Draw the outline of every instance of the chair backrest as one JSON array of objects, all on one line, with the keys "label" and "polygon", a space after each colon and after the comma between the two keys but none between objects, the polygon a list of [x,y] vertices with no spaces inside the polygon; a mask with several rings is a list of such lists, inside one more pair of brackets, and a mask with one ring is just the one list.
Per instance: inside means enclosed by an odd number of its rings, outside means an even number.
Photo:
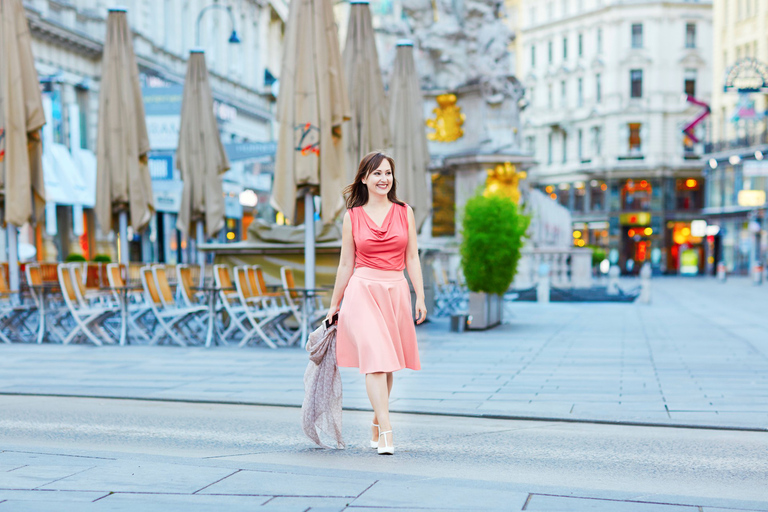
[{"label": "chair backrest", "polygon": [[59,282],[58,273],[58,263],[40,263],[39,266],[41,270],[42,282]]},{"label": "chair backrest", "polygon": [[125,282],[123,278],[120,265],[116,263],[109,263],[107,266],[107,276],[110,287],[125,287]]},{"label": "chair backrest", "polygon": [[162,303],[152,270],[152,266],[146,266],[141,268],[140,272],[140,276],[144,290],[148,297],[150,303],[155,306],[162,305]]},{"label": "chair backrest", "polygon": [[245,271],[250,289],[253,296],[259,296],[264,294],[266,292],[259,285],[256,270],[257,266],[245,266]]},{"label": "chair backrest", "polygon": [[251,292],[250,285],[247,275],[247,267],[243,266],[234,267],[235,278],[235,282],[238,293],[242,299],[248,299],[254,297],[254,294]]},{"label": "chair backrest", "polygon": [[59,278],[59,282],[65,301],[70,308],[74,308],[77,303],[79,302],[76,290],[76,285],[73,281],[73,274],[70,265],[66,264],[59,264],[57,271]]},{"label": "chair backrest", "polygon": [[43,279],[42,270],[40,266],[36,264],[28,264],[25,270],[28,283],[31,286],[39,286],[43,284]]},{"label": "chair backrest", "polygon": [[165,266],[161,265],[154,265],[152,269],[157,286],[160,293],[160,297],[163,304],[168,307],[173,307],[175,304],[173,292],[169,283]]},{"label": "chair backrest", "polygon": [[83,270],[83,265],[76,263],[70,266],[70,271],[72,275],[72,279],[76,295],[80,303],[84,305],[86,302],[85,298],[86,296],[86,289]]},{"label": "chair backrest", "polygon": [[39,265],[35,263],[26,264],[25,273],[30,292],[35,303],[40,307],[38,291],[33,287],[42,285],[42,271]]},{"label": "chair backrest", "polygon": [[127,277],[126,280],[129,285],[142,285],[142,271],[145,265],[141,263],[128,263]]},{"label": "chair backrest", "polygon": [[281,274],[283,285],[287,293],[291,299],[297,299],[299,296],[298,292],[288,290],[296,288],[295,281],[292,269],[285,266],[281,268]]},{"label": "chair backrest", "polygon": [[233,285],[229,271],[228,266],[221,264],[219,264],[214,266],[214,274],[216,282],[217,287],[224,288],[231,288]]},{"label": "chair backrest", "polygon": [[258,281],[258,285],[260,289],[262,294],[268,293],[268,287],[264,275],[263,269],[259,266],[255,264],[254,269]]},{"label": "chair backrest", "polygon": [[176,266],[178,286],[184,303],[192,306],[193,302],[194,293],[192,289],[193,285],[193,271],[187,264],[180,264]]},{"label": "chair backrest", "polygon": [[6,271],[7,267],[5,267],[4,269],[3,267],[3,272],[0,272],[0,294],[8,294],[10,293],[10,289],[6,275]]}]

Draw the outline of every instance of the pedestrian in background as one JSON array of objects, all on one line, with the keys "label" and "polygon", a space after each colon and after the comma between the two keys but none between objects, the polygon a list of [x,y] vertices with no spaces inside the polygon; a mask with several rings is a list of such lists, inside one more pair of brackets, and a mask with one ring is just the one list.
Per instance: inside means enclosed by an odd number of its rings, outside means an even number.
[{"label": "pedestrian in background", "polygon": [[357,367],[365,375],[367,393],[374,411],[370,446],[377,449],[379,454],[394,454],[394,444],[389,414],[389,398],[393,382],[393,372],[406,368],[420,370],[420,365],[408,283],[402,271],[406,268],[416,294],[416,321],[421,324],[426,318],[426,312],[422,275],[417,246],[415,217],[411,207],[396,198],[395,160],[382,152],[371,152],[362,159],[353,183],[344,190],[347,209],[343,221],[343,231],[340,261],[328,315],[329,320],[338,310],[337,363],[343,367]]}]

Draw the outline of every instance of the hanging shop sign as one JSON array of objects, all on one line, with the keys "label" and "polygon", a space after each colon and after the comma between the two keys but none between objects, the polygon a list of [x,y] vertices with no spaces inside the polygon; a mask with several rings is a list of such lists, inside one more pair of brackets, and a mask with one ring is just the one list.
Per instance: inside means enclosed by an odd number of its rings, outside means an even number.
[{"label": "hanging shop sign", "polygon": [[645,226],[650,225],[651,221],[651,214],[647,212],[637,212],[635,213],[624,213],[620,214],[619,219],[620,225],[639,226]]},{"label": "hanging shop sign", "polygon": [[762,190],[740,190],[738,193],[738,205],[745,207],[761,207],[765,205],[766,201],[766,192]]},{"label": "hanging shop sign", "polygon": [[744,177],[764,177],[768,176],[768,161],[745,160],[742,165],[742,172]]},{"label": "hanging shop sign", "polygon": [[145,107],[146,121],[150,145],[153,150],[163,150],[176,149],[178,142],[183,91],[183,85],[173,85],[166,87],[142,87],[142,94]]},{"label": "hanging shop sign", "polygon": [[740,93],[745,93],[768,92],[768,66],[760,61],[753,59],[742,59],[727,70],[724,86],[724,92],[728,92],[734,90]]},{"label": "hanging shop sign", "polygon": [[266,157],[272,157],[276,154],[277,144],[275,141],[268,141],[264,142],[252,142],[232,143],[224,144],[225,151],[231,163],[232,162],[242,160],[247,160]]}]

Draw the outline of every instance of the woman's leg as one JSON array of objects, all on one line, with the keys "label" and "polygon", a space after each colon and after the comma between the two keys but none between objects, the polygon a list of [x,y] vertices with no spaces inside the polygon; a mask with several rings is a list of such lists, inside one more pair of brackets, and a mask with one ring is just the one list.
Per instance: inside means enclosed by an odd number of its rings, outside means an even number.
[{"label": "woman's leg", "polygon": [[389,400],[389,387],[388,385],[391,380],[386,373],[376,373],[366,374],[366,387],[368,395],[381,431],[386,431],[391,430],[391,425],[389,417],[388,398]]},{"label": "woman's leg", "polygon": [[[393,372],[386,373],[387,379],[387,398],[389,399],[391,393],[393,382]],[[381,430],[380,427],[372,426],[372,441],[378,441],[379,431]],[[379,425],[378,419],[374,410],[373,425]]]}]

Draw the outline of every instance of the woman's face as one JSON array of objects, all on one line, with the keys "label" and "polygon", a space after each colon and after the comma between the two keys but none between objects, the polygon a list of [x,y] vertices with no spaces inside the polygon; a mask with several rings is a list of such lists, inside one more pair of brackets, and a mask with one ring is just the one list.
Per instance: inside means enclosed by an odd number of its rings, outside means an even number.
[{"label": "woman's face", "polygon": [[379,166],[368,174],[362,181],[367,187],[370,197],[377,195],[382,196],[386,196],[392,187],[393,179],[393,175],[389,161],[385,157],[382,161]]}]

